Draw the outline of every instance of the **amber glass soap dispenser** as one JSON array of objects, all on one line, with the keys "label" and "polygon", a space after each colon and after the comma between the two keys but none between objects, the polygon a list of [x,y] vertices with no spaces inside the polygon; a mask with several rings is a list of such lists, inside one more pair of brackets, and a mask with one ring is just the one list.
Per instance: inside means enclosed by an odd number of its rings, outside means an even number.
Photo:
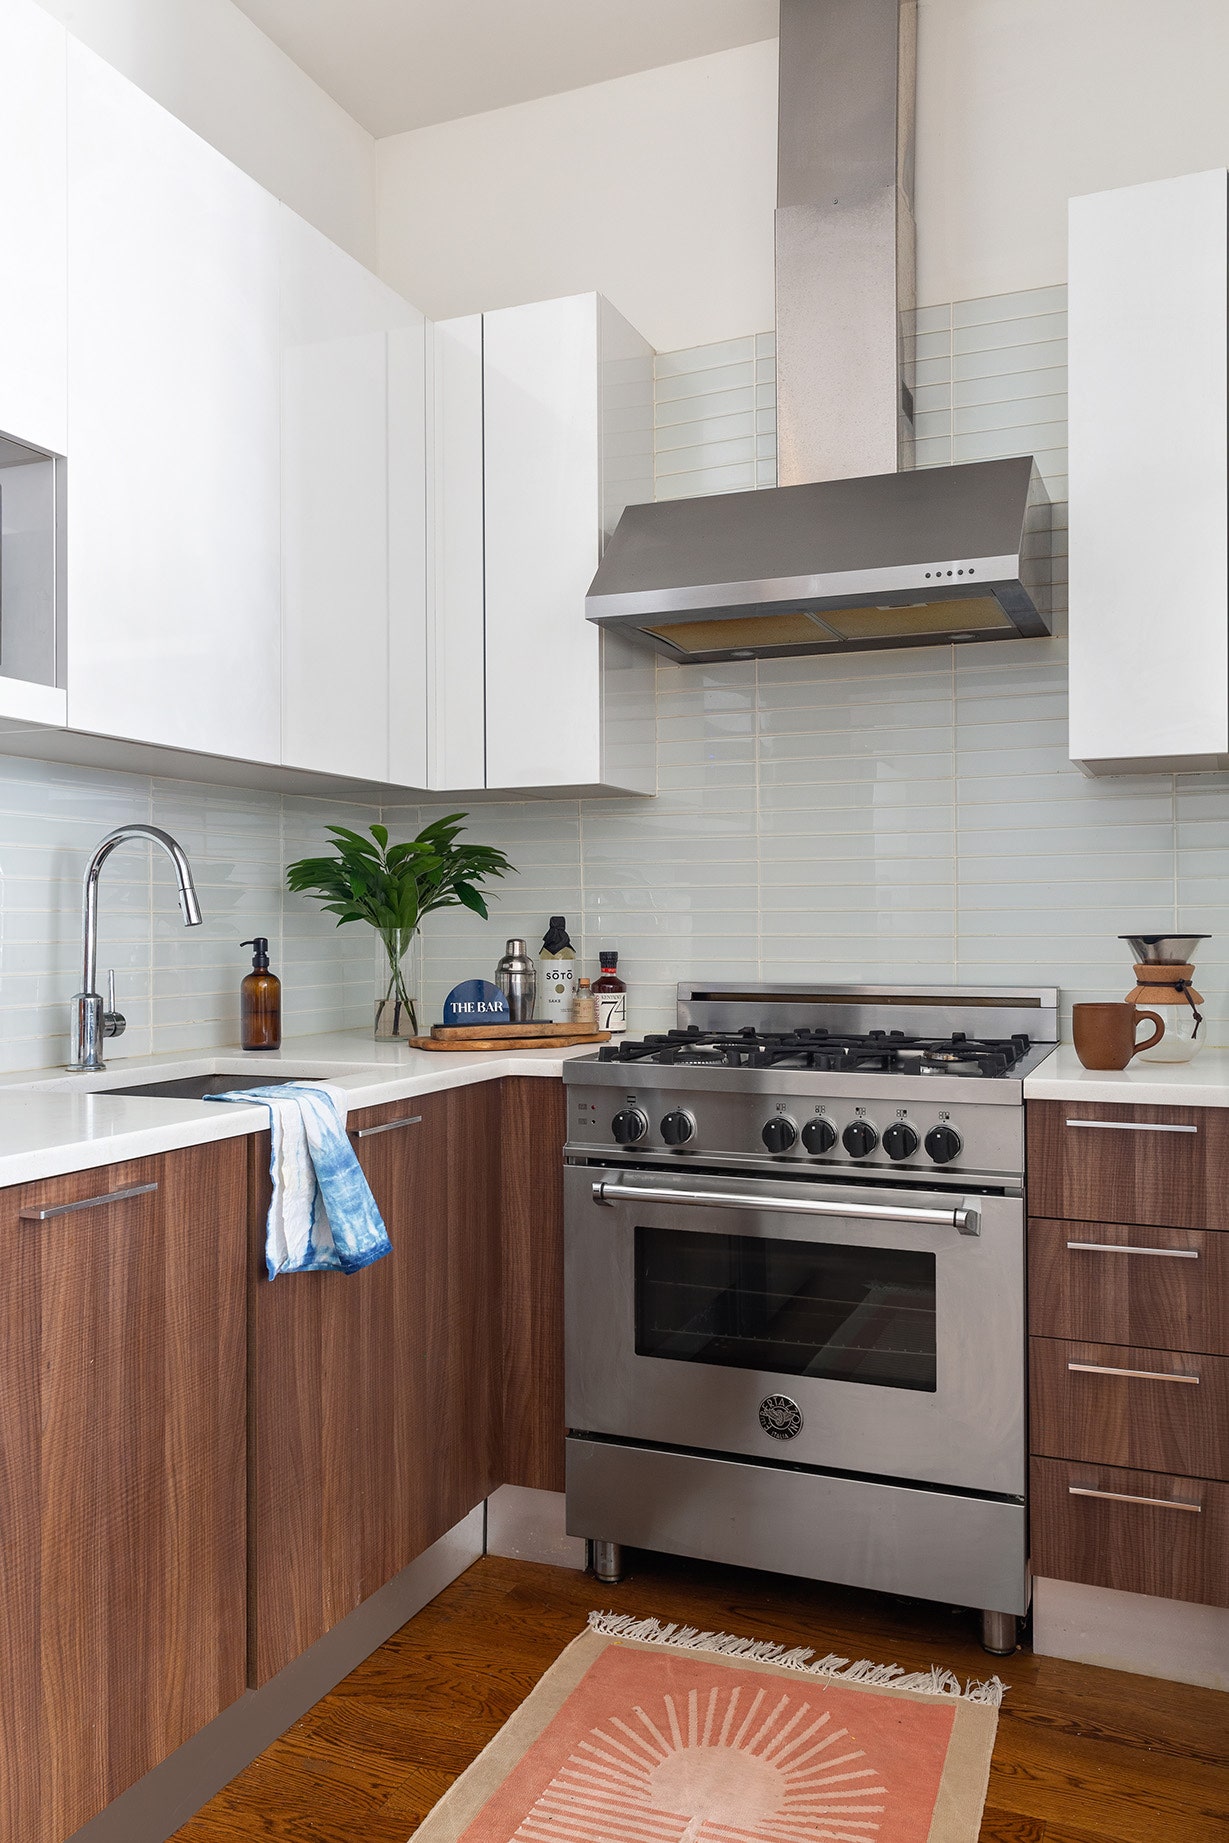
[{"label": "amber glass soap dispenser", "polygon": [[243,979],[241,985],[241,1045],[244,1050],[277,1050],[281,1043],[281,981],[269,969],[268,942],[266,936],[240,943],[254,948],[252,969]]}]

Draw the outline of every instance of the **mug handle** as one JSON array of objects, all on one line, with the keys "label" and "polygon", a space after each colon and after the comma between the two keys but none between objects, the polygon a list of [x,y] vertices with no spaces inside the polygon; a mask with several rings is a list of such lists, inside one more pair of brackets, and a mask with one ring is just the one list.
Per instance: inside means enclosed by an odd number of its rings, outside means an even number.
[{"label": "mug handle", "polygon": [[1132,1056],[1152,1047],[1160,1041],[1165,1032],[1165,1024],[1160,1014],[1151,1010],[1141,1009],[1137,1011],[1136,1029],[1140,1020],[1147,1019],[1151,1020],[1156,1027],[1152,1035],[1141,1042],[1136,1042],[1132,1052]]}]

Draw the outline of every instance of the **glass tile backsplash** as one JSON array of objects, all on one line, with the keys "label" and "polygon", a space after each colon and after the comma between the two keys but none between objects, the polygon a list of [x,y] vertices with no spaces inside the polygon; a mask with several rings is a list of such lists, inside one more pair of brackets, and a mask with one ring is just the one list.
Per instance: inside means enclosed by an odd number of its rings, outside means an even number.
[{"label": "glass tile backsplash", "polygon": [[[550,913],[564,913],[588,972],[601,945],[619,948],[633,1032],[671,1024],[676,980],[687,977],[942,980],[1058,983],[1072,999],[1123,996],[1132,982],[1122,932],[1166,930],[1212,933],[1198,963],[1215,1041],[1229,1042],[1229,774],[1087,780],[1066,755],[1064,289],[1051,288],[917,311],[908,330],[908,367],[918,410],[917,465],[1035,451],[1057,504],[1059,638],[709,667],[658,664],[657,671],[658,799],[529,800],[473,806],[472,837],[503,847],[520,873],[504,882],[488,923],[455,909],[428,922],[418,968],[428,1020],[459,978],[491,974],[508,935],[525,935],[535,954]],[[370,1022],[376,966],[367,929],[336,929],[310,902],[281,894],[282,866],[321,842],[329,819],[365,825],[376,813],[320,802],[0,758],[0,1066],[19,1069],[62,1060],[68,997],[77,985],[80,871],[96,839],[123,819],[153,819],[181,838],[199,875],[205,930],[183,931],[165,862],[129,846],[104,871],[100,966],[114,965],[129,1030],[117,1052],[203,1047],[235,1041],[242,937],[266,933],[284,984],[287,1034]],[[767,334],[658,358],[654,385],[658,498],[773,484],[773,338]],[[407,833],[452,805],[386,808],[389,826]]]}]

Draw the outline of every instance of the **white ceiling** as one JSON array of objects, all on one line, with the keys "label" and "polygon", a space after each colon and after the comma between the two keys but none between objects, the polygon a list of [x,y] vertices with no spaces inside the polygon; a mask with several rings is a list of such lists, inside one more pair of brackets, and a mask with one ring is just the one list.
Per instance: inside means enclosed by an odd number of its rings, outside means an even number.
[{"label": "white ceiling", "polygon": [[235,0],[240,9],[357,120],[378,137],[504,106],[775,36],[778,28],[778,0]]}]

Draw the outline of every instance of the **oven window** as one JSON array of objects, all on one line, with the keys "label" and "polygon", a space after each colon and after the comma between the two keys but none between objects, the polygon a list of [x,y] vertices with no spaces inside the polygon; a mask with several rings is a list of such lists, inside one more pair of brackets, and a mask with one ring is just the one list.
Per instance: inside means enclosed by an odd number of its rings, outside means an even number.
[{"label": "oven window", "polygon": [[637,1355],[926,1391],[936,1391],[936,1267],[932,1253],[636,1227],[636,1349]]}]

